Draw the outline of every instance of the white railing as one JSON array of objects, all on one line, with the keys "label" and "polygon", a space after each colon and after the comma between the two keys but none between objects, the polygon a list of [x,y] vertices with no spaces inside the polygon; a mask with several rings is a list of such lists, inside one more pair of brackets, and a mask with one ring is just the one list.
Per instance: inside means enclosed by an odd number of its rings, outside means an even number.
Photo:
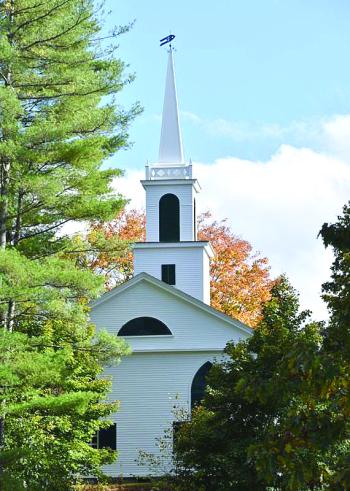
[{"label": "white railing", "polygon": [[176,179],[192,179],[192,164],[186,165],[167,165],[165,164],[161,165],[146,165],[146,180]]}]

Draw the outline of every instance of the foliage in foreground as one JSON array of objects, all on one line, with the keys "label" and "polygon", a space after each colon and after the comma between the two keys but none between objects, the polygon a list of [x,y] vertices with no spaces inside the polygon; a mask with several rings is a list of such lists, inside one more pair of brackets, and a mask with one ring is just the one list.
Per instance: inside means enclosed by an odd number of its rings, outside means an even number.
[{"label": "foliage in foreground", "polygon": [[[102,463],[112,462],[115,457],[115,452],[94,450],[90,445],[92,435],[101,427],[107,425],[108,421],[98,421],[97,417],[105,417],[118,408],[116,403],[102,403],[100,399],[105,399],[111,385],[105,380],[96,380],[96,376],[101,373],[101,362],[106,362],[108,358],[115,363],[122,353],[120,345],[115,342],[113,347],[106,344],[107,339],[103,332],[91,343],[82,344],[72,347],[68,343],[58,349],[46,344],[48,339],[44,336],[29,337],[22,333],[11,333],[1,328],[0,337],[0,374],[1,386],[0,401],[5,423],[5,447],[0,453],[0,457],[3,469],[1,490],[21,490],[70,489],[71,482],[75,482],[77,475],[93,472],[101,476],[100,467]],[[81,370],[84,362],[85,369]]]},{"label": "foliage in foreground", "polygon": [[[236,490],[265,489],[269,485],[279,489],[288,489],[288,477],[274,472],[273,482],[268,482],[256,466],[255,449],[259,446],[265,448],[272,433],[280,431],[278,426],[283,413],[289,405],[293,392],[298,391],[300,379],[295,358],[296,353],[309,346],[313,349],[318,349],[319,337],[318,329],[316,325],[304,326],[308,312],[299,313],[298,298],[284,277],[272,289],[272,299],[264,306],[264,319],[249,340],[237,344],[229,343],[225,350],[227,358],[223,363],[214,364],[208,378],[209,387],[202,406],[194,410],[191,422],[183,425],[177,435],[175,454],[185,487],[191,485],[194,489],[201,485],[203,489]],[[289,378],[290,370],[295,370],[295,377]],[[288,445],[283,457],[288,458]],[[279,446],[284,447],[283,440],[282,438]]]},{"label": "foliage in foreground", "polygon": [[183,489],[214,489],[231,490],[268,489],[298,491],[350,489],[350,436],[349,432],[350,396],[350,207],[344,207],[344,213],[335,224],[322,226],[321,234],[326,246],[332,246],[335,254],[331,280],[323,286],[324,298],[328,304],[331,315],[329,326],[313,323],[305,324],[307,313],[298,314],[298,303],[296,295],[284,279],[273,288],[271,301],[264,307],[264,319],[248,341],[234,345],[229,343],[226,349],[227,360],[222,364],[215,364],[209,376],[209,387],[202,405],[194,411],[191,422],[184,424],[177,435],[175,450],[176,480]]},{"label": "foliage in foreground", "polygon": [[103,291],[102,280],[75,263],[76,247],[62,228],[73,221],[110,220],[122,207],[125,201],[112,190],[112,179],[121,174],[119,170],[101,169],[103,161],[127,145],[127,126],[140,109],[136,106],[127,112],[117,106],[115,96],[133,77],[124,76],[124,65],[115,55],[115,37],[128,28],[115,29],[105,41],[100,20],[103,11],[91,0],[0,0],[0,7],[0,340],[1,346],[0,394],[1,400],[0,424],[4,430],[4,439],[0,443],[0,468],[1,489],[69,490],[80,474],[98,473],[100,464],[110,460],[109,452],[99,452],[88,445],[92,433],[105,422],[99,421],[116,408],[116,403],[105,403],[111,382],[100,377],[103,363],[116,363],[127,350],[122,342],[105,333],[95,336],[94,327],[89,320],[89,302]]}]

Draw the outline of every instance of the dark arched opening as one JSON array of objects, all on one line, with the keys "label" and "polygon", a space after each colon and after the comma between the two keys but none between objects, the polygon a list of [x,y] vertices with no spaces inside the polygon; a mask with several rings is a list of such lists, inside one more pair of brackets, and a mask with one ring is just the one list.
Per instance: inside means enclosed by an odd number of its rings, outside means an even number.
[{"label": "dark arched opening", "polygon": [[178,197],[173,194],[166,194],[161,197],[159,204],[159,242],[176,242],[180,241],[180,210],[179,201]]},{"label": "dark arched opening", "polygon": [[118,336],[136,336],[159,335],[170,335],[172,334],[170,330],[164,323],[159,320],[152,317],[139,317],[129,321],[125,324],[121,328],[118,333]]},{"label": "dark arched opening", "polygon": [[207,383],[206,382],[206,378],[208,373],[212,366],[212,362],[207,362],[202,365],[196,373],[193,379],[191,387],[191,410],[203,400]]}]

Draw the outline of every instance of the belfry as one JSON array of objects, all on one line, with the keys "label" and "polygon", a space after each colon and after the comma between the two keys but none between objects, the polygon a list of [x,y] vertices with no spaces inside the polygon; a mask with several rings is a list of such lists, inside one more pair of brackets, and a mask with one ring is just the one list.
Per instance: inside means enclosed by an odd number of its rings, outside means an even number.
[{"label": "belfry", "polygon": [[146,166],[146,179],[141,182],[146,192],[146,242],[134,244],[134,275],[144,272],[164,281],[208,304],[210,303],[210,285],[209,262],[213,254],[212,248],[208,242],[198,242],[196,234],[196,195],[200,190],[199,182],[192,176],[192,162],[184,163],[183,151],[179,119],[172,49],[169,50],[168,62],[158,162],[154,164]]},{"label": "belfry", "polygon": [[132,349],[132,354],[124,358],[119,366],[106,368],[105,375],[111,377],[113,385],[111,399],[120,401],[120,410],[111,417],[113,424],[106,430],[99,431],[96,445],[100,448],[109,447],[118,451],[118,460],[105,468],[105,472],[112,477],[148,476],[151,469],[139,465],[138,458],[141,450],[158,456],[160,451],[157,441],[173,424],[177,417],[174,411],[174,405],[190,418],[192,409],[203,397],[206,384],[205,378],[214,360],[222,356],[225,345],[230,340],[247,339],[252,330],[240,322],[210,307],[210,260],[214,253],[208,242],[197,241],[196,226],[196,197],[200,190],[199,182],[193,176],[192,163],[184,160],[174,71],[173,52],[169,50],[158,162],[146,165],[145,179],[141,181],[146,194],[146,241],[134,244],[134,277],[101,296],[92,306],[91,317],[98,329],[107,328],[109,332],[125,339]]}]

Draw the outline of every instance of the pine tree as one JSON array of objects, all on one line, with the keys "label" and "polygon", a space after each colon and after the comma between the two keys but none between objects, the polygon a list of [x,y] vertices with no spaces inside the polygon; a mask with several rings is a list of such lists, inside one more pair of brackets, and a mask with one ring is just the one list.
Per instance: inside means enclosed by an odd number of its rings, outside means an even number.
[{"label": "pine tree", "polygon": [[[88,317],[88,302],[102,291],[102,282],[88,271],[77,267],[70,256],[74,249],[71,239],[63,230],[63,226],[71,221],[112,219],[124,204],[123,198],[112,191],[111,182],[121,172],[116,169],[101,170],[102,163],[127,144],[127,125],[140,110],[137,104],[127,112],[117,105],[115,96],[133,77],[124,75],[125,64],[116,57],[115,38],[129,27],[117,28],[105,39],[100,20],[103,11],[90,0],[2,0],[0,5],[0,311],[2,344],[16,351],[16,344],[11,343],[8,333],[22,337],[17,353],[31,353],[26,358],[33,366],[22,367],[23,373],[39,373],[46,357],[57,377],[43,377],[40,383],[28,376],[28,384],[19,383],[20,359],[14,354],[0,374],[1,398],[1,427],[6,426],[0,459],[3,465],[3,481],[9,476],[16,481],[17,490],[22,482],[32,490],[68,489],[77,476],[97,472],[100,464],[112,457],[106,452],[99,452],[88,445],[91,435],[102,424],[99,417],[106,417],[116,405],[105,402],[110,382],[97,377],[101,372],[103,363],[117,361],[127,350],[120,342],[104,333],[96,335]],[[18,374],[14,384],[8,383],[9,373]],[[13,459],[8,451],[15,446],[17,458]]]}]

